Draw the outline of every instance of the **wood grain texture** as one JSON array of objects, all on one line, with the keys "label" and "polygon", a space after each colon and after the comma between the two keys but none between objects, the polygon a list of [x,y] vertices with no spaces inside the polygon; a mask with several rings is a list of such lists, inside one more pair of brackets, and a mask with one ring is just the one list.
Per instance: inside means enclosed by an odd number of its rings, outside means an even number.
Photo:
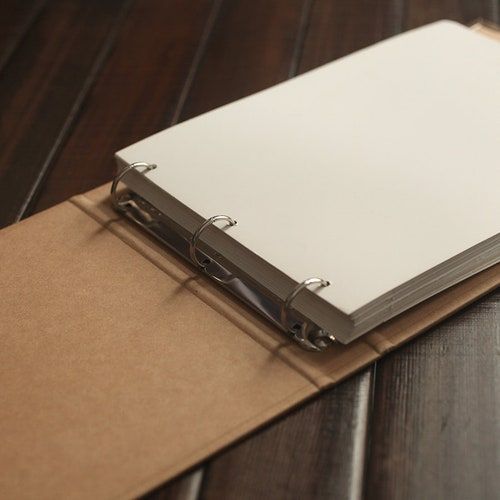
[{"label": "wood grain texture", "polygon": [[171,121],[184,87],[194,57],[215,3],[210,0],[146,0],[134,2],[117,37],[113,50],[102,72],[97,79],[71,135],[54,161],[35,207],[35,211],[46,208],[64,200],[76,193],[83,192],[111,180],[115,172],[114,153],[119,149],[166,127]]},{"label": "wood grain texture", "polygon": [[466,24],[469,24],[475,20],[480,18],[498,23],[498,11],[500,3],[498,0],[470,0],[466,1],[456,0],[406,0],[407,4],[404,23],[405,29],[409,29],[442,19],[449,19]]},{"label": "wood grain texture", "polygon": [[278,83],[288,78],[303,11],[304,0],[242,0],[222,2],[218,16],[204,55],[201,60],[189,94],[179,115],[181,121],[200,114]]},{"label": "wood grain texture", "polygon": [[269,498],[325,499],[330,498],[360,498],[363,485],[363,468],[370,397],[370,371],[365,371],[325,393],[271,426],[212,460],[207,467],[201,498],[209,500],[240,498],[250,499]]},{"label": "wood grain texture", "polygon": [[3,0],[1,7],[0,24],[0,71],[6,65],[18,46],[41,11],[45,4],[45,0]]},{"label": "wood grain texture", "polygon": [[0,216],[0,227],[19,219],[44,176],[48,163],[69,131],[97,70],[101,63],[114,29],[126,4],[121,0],[110,0],[106,2],[95,0],[67,0],[49,2],[20,44],[3,71],[0,81],[0,108],[2,112],[0,120],[0,182],[2,198]]},{"label": "wood grain texture", "polygon": [[200,467],[193,471],[190,471],[171,481],[158,487],[147,494],[141,497],[141,500],[196,500],[200,497],[204,473],[204,467]]},{"label": "wood grain texture", "polygon": [[402,31],[404,3],[391,0],[382,0],[375,2],[371,0],[362,0],[355,2],[348,0],[316,0],[313,5],[309,26],[299,67],[299,72],[304,72],[354,52]]},{"label": "wood grain texture", "polygon": [[500,372],[498,360],[500,345],[500,293],[497,292],[452,318],[411,344],[393,353],[379,363],[374,396],[374,405],[371,429],[371,447],[366,486],[366,491],[371,498],[417,499],[428,498],[470,499],[496,499],[500,490],[500,459],[498,451],[498,437],[500,429]]}]

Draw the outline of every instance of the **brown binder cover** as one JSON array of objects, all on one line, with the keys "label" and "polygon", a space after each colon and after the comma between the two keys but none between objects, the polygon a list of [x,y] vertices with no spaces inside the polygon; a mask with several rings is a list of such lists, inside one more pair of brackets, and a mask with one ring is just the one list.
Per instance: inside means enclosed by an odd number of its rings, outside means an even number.
[{"label": "brown binder cover", "polygon": [[338,382],[500,285],[500,264],[446,291],[385,324],[348,346],[335,346],[322,353],[307,353],[250,311],[110,209],[107,185],[68,201],[0,232],[0,277],[2,284],[0,342],[0,498],[122,498],[136,496],[172,477],[325,388]]}]

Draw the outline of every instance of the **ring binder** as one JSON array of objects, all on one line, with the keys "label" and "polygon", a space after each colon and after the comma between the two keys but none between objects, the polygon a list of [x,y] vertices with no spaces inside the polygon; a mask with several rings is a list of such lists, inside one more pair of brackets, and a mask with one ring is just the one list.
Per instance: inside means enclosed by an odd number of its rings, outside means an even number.
[{"label": "ring binder", "polygon": [[190,240],[189,253],[192,263],[216,281],[224,284],[235,278],[231,275],[227,278],[222,279],[208,271],[207,267],[212,260],[208,257],[201,263],[197,256],[197,245],[202,233],[209,227],[218,221],[225,220],[230,227],[236,225],[237,221],[226,215],[216,215],[205,220],[193,234]]},{"label": "ring binder", "polygon": [[118,198],[116,191],[119,183],[127,173],[134,169],[144,167],[145,169],[143,172],[149,171],[155,169],[157,165],[144,162],[135,162],[126,167],[113,179],[111,187],[111,197],[114,208],[119,211],[125,211],[125,203]]},{"label": "ring binder", "polygon": [[315,277],[311,277],[298,284],[290,293],[282,304],[280,314],[281,323],[284,330],[290,333],[296,341],[306,349],[318,351],[322,349],[317,343],[321,343],[326,336],[332,343],[336,340],[334,336],[330,334],[325,334],[324,330],[318,330],[308,333],[310,328],[307,320],[300,323],[296,323],[290,327],[290,321],[288,317],[288,313],[291,308],[292,303],[299,293],[310,286],[316,284],[325,287],[330,285],[330,281]]},{"label": "ring binder", "polygon": [[[117,188],[120,181],[132,170],[143,168],[141,175],[156,168],[156,165],[144,162],[134,162],[118,173],[111,184],[111,196],[113,207],[162,243],[193,264],[207,275],[283,331],[302,348],[311,351],[322,351],[332,343],[337,342],[334,336],[326,332],[313,322],[291,307],[294,300],[301,291],[314,284],[329,286],[329,282],[320,278],[310,278],[298,284],[284,300],[273,294],[262,285],[250,277],[242,277],[235,271],[237,264],[226,263],[223,265],[198,249],[199,240],[208,227],[219,221],[224,221],[230,226],[236,225],[237,221],[226,215],[217,215],[204,220],[193,233],[178,225],[174,220],[131,189],[118,198]],[[208,267],[219,270],[219,275],[214,274]]]}]

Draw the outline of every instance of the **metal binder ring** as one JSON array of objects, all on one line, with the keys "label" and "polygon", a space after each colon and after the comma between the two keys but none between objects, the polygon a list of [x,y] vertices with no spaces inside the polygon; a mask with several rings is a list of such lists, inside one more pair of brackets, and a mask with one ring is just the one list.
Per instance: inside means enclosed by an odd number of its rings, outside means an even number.
[{"label": "metal binder ring", "polygon": [[202,233],[210,226],[216,222],[222,220],[226,222],[229,226],[233,226],[237,224],[237,221],[226,215],[216,215],[205,220],[200,226],[193,234],[190,241],[189,253],[192,263],[208,274],[212,278],[216,281],[220,283],[226,283],[231,279],[222,279],[212,274],[207,271],[207,264],[200,261],[197,256],[197,245]]},{"label": "metal binder ring", "polygon": [[284,329],[294,334],[294,339],[305,348],[312,350],[321,350],[308,339],[306,334],[307,326],[307,322],[303,323],[301,328],[297,331],[289,326],[288,316],[288,312],[291,308],[292,303],[299,293],[310,286],[316,284],[325,287],[330,285],[329,281],[317,277],[313,277],[305,280],[298,284],[290,293],[282,304],[281,309],[281,323]]},{"label": "metal binder ring", "polygon": [[155,169],[157,165],[144,162],[136,162],[131,164],[126,167],[114,178],[112,183],[110,192],[113,205],[116,210],[122,211],[126,203],[120,200],[117,195],[116,191],[119,183],[128,172],[134,169],[141,168],[145,168],[144,172],[149,171]]}]

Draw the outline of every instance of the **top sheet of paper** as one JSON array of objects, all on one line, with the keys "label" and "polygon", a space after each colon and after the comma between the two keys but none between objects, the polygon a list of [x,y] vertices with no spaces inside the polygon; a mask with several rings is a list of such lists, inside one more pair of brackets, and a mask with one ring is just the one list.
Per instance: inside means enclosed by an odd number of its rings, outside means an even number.
[{"label": "top sheet of paper", "polygon": [[329,279],[333,285],[320,291],[321,296],[348,314],[414,277],[499,232],[500,216],[500,45],[460,25],[444,21],[403,34],[267,90],[170,128],[117,153],[125,162],[144,161],[156,163],[159,168],[147,175],[158,185],[204,217],[227,213],[239,222],[227,233],[299,282],[312,275]]}]

